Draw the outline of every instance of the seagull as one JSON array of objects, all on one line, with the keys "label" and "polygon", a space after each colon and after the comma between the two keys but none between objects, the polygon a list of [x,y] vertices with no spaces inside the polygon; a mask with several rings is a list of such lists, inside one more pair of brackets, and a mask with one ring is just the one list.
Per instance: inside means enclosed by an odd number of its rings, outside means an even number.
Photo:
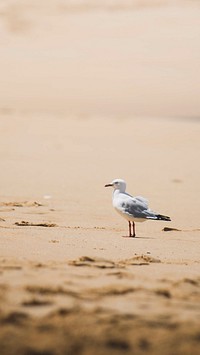
[{"label": "seagull", "polygon": [[143,222],[146,220],[156,220],[171,221],[170,217],[159,214],[151,210],[148,206],[148,201],[144,197],[138,196],[134,197],[124,191],[126,191],[126,182],[121,179],[115,179],[110,183],[105,185],[105,187],[113,187],[114,191],[113,192],[112,200],[113,206],[118,213],[128,221],[129,227],[129,237],[136,237],[135,230],[135,222]]}]

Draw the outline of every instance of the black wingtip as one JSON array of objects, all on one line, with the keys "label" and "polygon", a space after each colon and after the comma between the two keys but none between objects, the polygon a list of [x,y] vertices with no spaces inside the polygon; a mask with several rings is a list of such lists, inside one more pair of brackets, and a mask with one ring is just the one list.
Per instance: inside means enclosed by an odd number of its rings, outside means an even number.
[{"label": "black wingtip", "polygon": [[156,216],[157,218],[157,220],[170,221],[171,221],[171,218],[167,216],[161,215],[160,214]]}]

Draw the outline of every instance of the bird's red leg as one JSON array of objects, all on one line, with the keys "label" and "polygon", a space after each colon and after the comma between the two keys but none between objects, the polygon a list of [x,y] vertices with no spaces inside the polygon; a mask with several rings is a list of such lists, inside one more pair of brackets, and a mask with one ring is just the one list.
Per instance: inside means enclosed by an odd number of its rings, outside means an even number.
[{"label": "bird's red leg", "polygon": [[133,228],[133,233],[132,237],[135,237],[136,236],[135,231],[135,222],[133,220],[132,224]]},{"label": "bird's red leg", "polygon": [[129,220],[128,224],[129,222],[129,237],[132,237],[131,230],[131,222]]}]

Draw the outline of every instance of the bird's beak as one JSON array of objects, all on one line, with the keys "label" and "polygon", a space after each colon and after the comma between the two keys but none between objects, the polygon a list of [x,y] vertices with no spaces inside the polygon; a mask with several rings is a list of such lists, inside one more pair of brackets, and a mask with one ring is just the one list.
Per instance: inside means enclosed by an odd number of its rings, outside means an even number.
[{"label": "bird's beak", "polygon": [[110,184],[107,184],[103,187],[112,187],[114,185]]}]

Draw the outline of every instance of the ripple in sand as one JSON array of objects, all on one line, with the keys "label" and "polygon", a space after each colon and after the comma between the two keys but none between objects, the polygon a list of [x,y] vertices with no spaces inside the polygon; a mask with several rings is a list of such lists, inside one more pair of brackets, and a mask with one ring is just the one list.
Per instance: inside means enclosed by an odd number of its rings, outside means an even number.
[{"label": "ripple in sand", "polygon": [[19,226],[32,227],[57,227],[57,225],[53,223],[34,223],[26,221],[23,221],[19,222],[15,222],[15,225]]},{"label": "ripple in sand", "polygon": [[19,207],[37,207],[42,206],[42,204],[35,201],[24,201],[20,202],[4,202],[0,203],[0,206],[4,206]]},{"label": "ripple in sand", "polygon": [[112,269],[118,266],[117,265],[114,261],[113,263],[113,261],[100,258],[94,258],[86,256],[82,256],[84,257],[81,257],[76,260],[69,261],[69,263],[67,264],[74,266],[80,266],[78,267],[84,266],[100,268],[105,269]]},{"label": "ripple in sand", "polygon": [[126,265],[149,265],[151,263],[160,263],[161,261],[161,260],[156,258],[145,255],[137,255],[139,256],[134,256],[134,257],[120,262],[121,264]]}]

